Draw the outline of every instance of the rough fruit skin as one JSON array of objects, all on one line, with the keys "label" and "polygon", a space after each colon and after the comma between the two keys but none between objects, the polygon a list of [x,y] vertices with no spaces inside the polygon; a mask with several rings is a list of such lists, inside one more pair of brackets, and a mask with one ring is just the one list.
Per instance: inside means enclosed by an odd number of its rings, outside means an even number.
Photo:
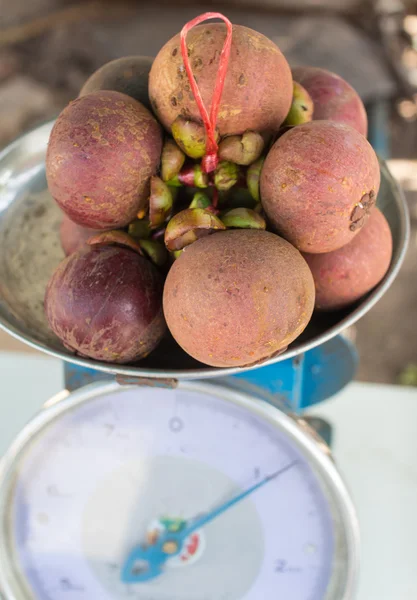
[{"label": "rough fruit skin", "polygon": [[376,207],[370,216],[367,223],[354,239],[343,247],[333,252],[322,254],[303,254],[312,272],[316,289],[316,308],[323,310],[336,310],[346,307],[358,300],[377,285],[384,277],[389,267],[392,254],[392,238],[390,228],[383,214]]},{"label": "rough fruit skin", "polygon": [[309,269],[299,252],[286,241],[272,233],[259,230],[242,230],[219,232],[199,240],[187,247],[169,271],[164,288],[163,305],[167,324],[174,338],[185,351],[201,362],[215,367],[232,367],[250,365],[271,357],[287,346],[303,331],[310,319],[314,305],[314,283]]},{"label": "rough fruit skin", "polygon": [[[293,93],[291,71],[285,58],[277,46],[262,34],[243,26],[233,25],[233,34],[230,58],[218,115],[217,125],[221,135],[241,134],[248,130],[260,132],[267,131],[276,131],[285,118],[291,105]],[[181,54],[180,43],[180,34],[168,41],[155,58],[149,77],[149,95],[154,111],[161,123],[169,130],[178,115],[200,119],[200,114],[189,85]],[[226,35],[225,24],[209,23],[194,27],[187,35],[187,45],[190,51],[190,62],[206,107],[210,109],[211,101],[218,69],[220,55]]]},{"label": "rough fruit skin", "polygon": [[375,202],[380,183],[380,173],[378,159],[367,139],[349,126],[331,121],[313,121],[295,127],[288,131],[276,141],[267,156],[261,173],[260,188],[262,205],[274,228],[301,251],[313,253],[329,252],[341,247],[350,241],[365,223],[370,210]]},{"label": "rough fruit skin", "polygon": [[82,227],[73,222],[65,215],[64,216],[60,228],[60,242],[66,256],[68,256],[78,250],[86,244],[87,240],[97,234],[97,230]]},{"label": "rough fruit skin", "polygon": [[361,99],[355,90],[343,79],[339,76],[329,71],[319,68],[309,66],[293,68],[292,73],[294,80],[302,85],[310,95],[314,103],[313,120],[331,120],[341,122],[350,125],[366,137],[368,128],[367,116],[365,108]]},{"label": "rough fruit skin", "polygon": [[84,84],[79,94],[80,97],[95,91],[104,90],[111,90],[120,92],[128,95],[140,102],[149,109],[151,108],[148,95],[148,85],[149,73],[153,62],[153,58],[145,56],[127,56],[111,61],[105,64],[93,73]]},{"label": "rough fruit skin", "polygon": [[54,273],[47,287],[45,299],[45,311],[50,327],[66,347],[80,354],[97,360],[116,363],[126,363],[135,361],[148,355],[158,344],[166,329],[162,308],[162,278],[153,265],[144,258],[125,248],[104,246],[78,250],[62,261]]},{"label": "rough fruit skin", "polygon": [[79,98],[67,106],[57,119],[50,136],[46,159],[46,174],[50,193],[71,220],[82,226],[97,229],[109,229],[124,226],[133,220],[138,211],[148,200],[150,177],[158,168],[162,146],[162,135],[160,127],[149,111],[137,101],[124,94],[112,91],[98,91]]}]

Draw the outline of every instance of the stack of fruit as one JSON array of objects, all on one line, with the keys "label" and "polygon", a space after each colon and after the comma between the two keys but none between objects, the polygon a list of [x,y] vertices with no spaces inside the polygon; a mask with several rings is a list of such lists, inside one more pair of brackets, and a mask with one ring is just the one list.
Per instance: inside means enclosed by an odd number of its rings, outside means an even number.
[{"label": "stack of fruit", "polygon": [[[46,163],[49,192],[65,213],[60,234],[66,257],[51,278],[45,297],[46,316],[53,331],[71,351],[98,360],[119,363],[135,362],[154,350],[168,329],[180,346],[190,355],[208,365],[223,367],[254,365],[282,352],[305,328],[316,310],[337,310],[356,302],[383,278],[391,261],[392,245],[390,229],[382,213],[375,207],[380,181],[378,160],[366,137],[368,119],[358,94],[340,77],[322,69],[305,67],[292,70],[274,42],[249,28],[231,24],[224,16],[211,12],[192,21],[163,47],[155,59],[130,57],[110,62],[90,77],[77,98],[59,115],[50,137]],[[199,24],[215,17],[225,22]]]}]

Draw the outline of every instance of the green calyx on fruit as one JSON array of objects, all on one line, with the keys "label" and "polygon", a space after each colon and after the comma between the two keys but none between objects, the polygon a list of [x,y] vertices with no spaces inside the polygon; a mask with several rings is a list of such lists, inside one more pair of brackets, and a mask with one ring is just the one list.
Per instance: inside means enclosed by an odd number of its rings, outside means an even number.
[{"label": "green calyx on fruit", "polygon": [[235,135],[224,138],[220,143],[218,153],[220,159],[241,165],[247,166],[251,164],[259,158],[264,148],[264,138],[257,132],[248,131],[241,135]]},{"label": "green calyx on fruit", "polygon": [[258,213],[250,209],[241,207],[230,210],[224,213],[220,218],[224,225],[228,228],[255,229],[259,229],[266,230],[266,223],[263,217]]},{"label": "green calyx on fruit", "polygon": [[205,188],[208,187],[209,183],[209,178],[207,173],[203,172],[201,165],[195,165],[194,170],[194,183],[195,187],[201,188]]},{"label": "green calyx on fruit", "polygon": [[176,189],[183,186],[183,185],[179,178],[179,174],[166,182],[169,187],[173,189]]},{"label": "green calyx on fruit", "polygon": [[174,178],[180,171],[185,161],[185,155],[173,139],[167,139],[164,143],[161,158],[161,179],[166,182]]},{"label": "green calyx on fruit", "polygon": [[168,223],[165,233],[165,245],[170,251],[183,249],[187,245],[191,244],[199,238],[219,230],[225,230],[226,227],[219,218],[207,209],[197,208],[186,209],[176,214]]},{"label": "green calyx on fruit", "polygon": [[202,158],[206,152],[206,134],[204,126],[201,122],[179,115],[173,123],[171,129],[173,137],[178,145],[185,154],[191,158],[196,159]]},{"label": "green calyx on fruit", "polygon": [[207,208],[212,205],[210,200],[206,194],[202,192],[196,192],[193,197],[192,201],[189,206],[190,209],[200,208],[203,209]]},{"label": "green calyx on fruit", "polygon": [[228,190],[236,184],[239,178],[240,171],[238,165],[234,163],[227,161],[221,161],[218,165],[215,172],[214,177],[214,184],[217,189],[223,191]]},{"label": "green calyx on fruit", "polygon": [[151,191],[149,201],[149,217],[150,225],[152,229],[159,227],[166,221],[170,214],[172,209],[173,201],[170,189],[159,177],[153,176],[151,179]]},{"label": "green calyx on fruit", "polygon": [[203,172],[200,164],[195,164],[184,167],[180,172],[180,173],[166,183],[171,187],[176,187],[187,186],[201,188],[203,189],[209,187],[209,178],[208,174]]},{"label": "green calyx on fruit", "polygon": [[167,259],[168,254],[164,245],[154,240],[145,239],[139,241],[139,245],[143,251],[155,265],[159,267],[164,265]]},{"label": "green calyx on fruit", "polygon": [[265,158],[261,157],[249,167],[246,178],[247,186],[253,198],[256,202],[260,202],[260,177]]},{"label": "green calyx on fruit", "polygon": [[128,229],[128,234],[136,240],[145,239],[149,239],[151,231],[149,221],[142,219],[136,219],[131,223],[129,224]]},{"label": "green calyx on fruit", "polygon": [[170,253],[174,260],[176,260],[180,257],[183,252],[183,249],[179,250],[173,251]]},{"label": "green calyx on fruit", "polygon": [[282,126],[295,126],[312,120],[314,108],[313,102],[307,90],[300,84],[294,81],[293,84],[293,98],[290,110]]},{"label": "green calyx on fruit", "polygon": [[143,251],[142,253],[141,247],[137,241],[127,233],[123,231],[119,230],[111,230],[102,232],[95,235],[88,240],[87,239],[87,244],[93,246],[103,246],[114,245],[123,247],[128,248],[134,251],[138,254],[143,256]]}]

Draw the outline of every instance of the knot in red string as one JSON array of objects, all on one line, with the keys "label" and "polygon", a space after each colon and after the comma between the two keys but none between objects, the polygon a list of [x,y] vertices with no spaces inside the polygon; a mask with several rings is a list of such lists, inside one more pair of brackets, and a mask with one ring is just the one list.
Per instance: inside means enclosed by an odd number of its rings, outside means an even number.
[{"label": "knot in red string", "polygon": [[[190,85],[200,113],[206,132],[206,153],[202,160],[202,170],[207,173],[214,171],[218,163],[218,147],[216,139],[216,129],[217,117],[229,61],[232,39],[232,24],[222,13],[211,12],[203,14],[188,22],[183,28],[180,35],[182,56]],[[216,18],[222,19],[226,24],[227,32],[226,37],[219,60],[219,66],[213,93],[210,114],[210,116],[205,106],[196,81],[193,74],[188,54],[186,39],[187,33],[195,26],[206,20]]]}]

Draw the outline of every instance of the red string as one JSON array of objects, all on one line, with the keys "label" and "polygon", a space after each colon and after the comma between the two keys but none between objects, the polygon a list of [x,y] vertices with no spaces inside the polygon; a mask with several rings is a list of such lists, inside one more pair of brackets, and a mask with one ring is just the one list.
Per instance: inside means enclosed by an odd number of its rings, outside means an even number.
[{"label": "red string", "polygon": [[[207,12],[188,22],[183,28],[180,35],[181,43],[181,52],[190,85],[206,130],[206,153],[202,161],[202,168],[204,172],[209,173],[215,170],[218,163],[216,133],[216,127],[217,117],[229,61],[232,39],[232,24],[225,16],[220,13],[214,12]],[[186,41],[187,33],[195,26],[204,21],[215,18],[221,19],[226,23],[227,33],[226,38],[220,55],[219,64],[216,80],[213,92],[210,116],[205,106],[191,68]]]}]

